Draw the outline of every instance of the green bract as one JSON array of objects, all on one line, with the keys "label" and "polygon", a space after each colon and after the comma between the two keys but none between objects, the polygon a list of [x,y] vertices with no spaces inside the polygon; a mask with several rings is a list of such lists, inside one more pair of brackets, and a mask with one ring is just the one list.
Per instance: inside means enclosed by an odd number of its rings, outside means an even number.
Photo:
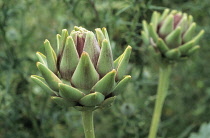
[{"label": "green bract", "polygon": [[126,67],[131,53],[131,48],[132,47],[128,46],[122,55],[114,61],[113,60],[112,52],[108,34],[105,27],[101,29],[99,28],[95,29],[97,38],[97,40],[93,32],[89,31],[84,28],[80,27],[75,27],[73,31],[69,35],[66,29],[62,30],[62,34],[57,36],[57,55],[54,51],[49,41],[45,40],[44,44],[45,50],[45,55],[37,51],[37,55],[40,62],[37,62],[37,66],[43,77],[44,78],[34,75],[31,76],[32,80],[33,80],[46,91],[55,93],[53,97],[52,95],[52,100],[60,105],[65,106],[73,106],[79,110],[93,110],[99,107],[103,107],[111,105],[114,100],[116,95],[120,93],[124,88],[131,78],[131,76],[125,74]]},{"label": "green bract", "polygon": [[148,45],[152,45],[157,53],[163,58],[170,62],[171,61],[176,61],[185,59],[190,56],[197,51],[200,47],[199,45],[198,47],[198,42],[201,37],[204,33],[204,30],[201,30],[197,35],[195,31],[196,29],[196,24],[197,23],[193,22],[193,17],[190,15],[176,11],[175,10],[171,11],[167,9],[161,14],[155,11],[152,16],[151,21],[149,24],[145,21],[143,21],[142,26],[143,24],[142,38],[145,44]]}]

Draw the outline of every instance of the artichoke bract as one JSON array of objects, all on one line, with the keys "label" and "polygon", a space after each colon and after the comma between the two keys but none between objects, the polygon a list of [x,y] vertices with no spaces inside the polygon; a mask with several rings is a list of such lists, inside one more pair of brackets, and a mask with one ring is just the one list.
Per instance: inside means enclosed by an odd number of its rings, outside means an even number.
[{"label": "artichoke bract", "polygon": [[128,75],[125,75],[126,67],[128,63],[132,48],[129,46],[125,49],[124,53],[118,57],[114,62],[112,52],[108,34],[106,28],[99,28],[95,29],[96,35],[92,32],[85,29],[81,27],[74,27],[74,29],[69,35],[67,30],[63,28],[61,35],[57,34],[57,54],[53,49],[49,41],[45,39],[44,45],[45,51],[45,55],[39,52],[36,53],[36,54],[40,62],[37,62],[37,66],[43,77],[32,75],[31,78],[35,82],[46,91],[54,93],[51,99],[58,104],[62,106],[74,107],[79,110],[93,110],[102,107],[110,106],[113,101],[118,94],[122,92],[125,86],[132,77]]},{"label": "artichoke bract", "polygon": [[196,24],[197,23],[193,22],[193,17],[184,13],[174,10],[170,11],[169,9],[165,9],[163,13],[161,14],[155,11],[152,16],[150,24],[145,21],[141,22],[143,26],[142,37],[144,44],[148,45],[152,45],[156,52],[157,53],[159,53],[160,57],[165,59],[170,62],[182,60],[186,59],[198,50],[200,47],[198,44],[199,39],[201,38],[204,33],[204,30],[201,30],[197,35],[196,32]]}]

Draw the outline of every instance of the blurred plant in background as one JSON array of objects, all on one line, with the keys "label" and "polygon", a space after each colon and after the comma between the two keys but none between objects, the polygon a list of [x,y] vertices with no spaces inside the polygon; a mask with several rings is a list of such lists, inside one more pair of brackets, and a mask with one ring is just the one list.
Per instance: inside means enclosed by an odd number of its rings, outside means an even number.
[{"label": "blurred plant in background", "polygon": [[[148,21],[154,9],[155,10],[161,12],[166,8],[181,10],[193,15],[198,29],[204,28],[205,34],[201,43],[202,47],[198,55],[193,57],[193,62],[180,63],[172,74],[174,76],[169,91],[163,110],[162,121],[158,135],[162,137],[175,137],[181,138],[188,137],[190,133],[198,131],[201,123],[209,121],[210,111],[210,77],[206,77],[210,74],[210,66],[208,63],[210,47],[208,46],[210,42],[210,28],[209,24],[210,8],[210,4],[208,0],[199,1],[181,0],[168,1],[168,0],[147,1],[143,0],[108,0],[104,1],[100,0],[64,0],[60,1],[52,0],[48,1],[20,0],[18,2],[10,0],[1,0],[0,3],[0,100],[0,137],[13,137],[14,135],[18,138],[31,137],[84,137],[80,115],[76,110],[66,108],[62,109],[58,106],[50,101],[49,95],[29,80],[30,74],[39,74],[34,64],[37,60],[34,51],[44,52],[42,44],[44,37],[51,41],[52,46],[56,46],[56,41],[52,38],[64,28],[71,29],[76,25],[87,27],[92,31],[98,27],[106,27],[110,35],[110,41],[113,46],[114,58],[118,57],[129,43],[133,48],[131,59],[131,63],[128,67],[132,77],[132,81],[123,93],[117,99],[111,109],[96,111],[95,116],[96,128],[96,137],[102,137],[106,135],[108,137],[147,137],[152,115],[157,85],[157,63],[148,56],[148,50],[143,47],[140,32],[142,29],[142,19]],[[174,128],[175,123],[177,127]]]},{"label": "blurred plant in background", "polygon": [[198,133],[191,133],[191,134],[189,138],[206,138],[210,136],[210,123],[203,123],[199,129]]},{"label": "blurred plant in background", "polygon": [[196,30],[196,24],[193,20],[193,16],[191,15],[174,10],[170,11],[169,9],[165,9],[163,13],[161,14],[158,12],[154,11],[151,18],[151,22],[149,24],[145,21],[142,22],[143,28],[142,35],[145,45],[152,45],[153,54],[154,54],[158,57],[155,57],[161,61],[158,62],[164,62],[167,64],[172,64],[178,61],[182,61],[186,60],[201,48],[198,44],[199,40],[200,40],[204,33],[204,30],[202,30],[198,33],[194,30]]},{"label": "blurred plant in background", "polygon": [[162,110],[170,83],[170,79],[171,71],[174,67],[174,65],[179,61],[183,61],[189,59],[194,53],[200,49],[200,45],[197,45],[200,39],[204,33],[204,30],[201,30],[197,35],[195,32],[196,28],[196,24],[193,20],[193,16],[174,10],[170,11],[169,9],[165,9],[162,14],[156,11],[153,12],[150,23],[148,23],[145,21],[142,22],[143,27],[143,31],[141,32],[145,45],[149,46],[151,45],[150,49],[154,53],[152,53],[156,59],[157,63],[159,63],[159,79],[156,98],[155,107],[153,114],[152,122],[150,127],[149,138],[156,138],[158,127],[160,121]]}]

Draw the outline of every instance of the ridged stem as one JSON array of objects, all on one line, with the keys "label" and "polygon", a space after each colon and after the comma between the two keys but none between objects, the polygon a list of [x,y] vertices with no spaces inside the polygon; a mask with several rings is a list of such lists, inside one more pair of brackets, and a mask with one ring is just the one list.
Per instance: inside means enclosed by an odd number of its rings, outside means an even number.
[{"label": "ridged stem", "polygon": [[91,110],[87,111],[82,111],[82,117],[83,125],[85,136],[85,138],[95,138],[94,130],[93,119],[93,111]]},{"label": "ridged stem", "polygon": [[159,78],[157,94],[156,98],[155,107],[153,114],[152,122],[150,128],[150,130],[148,138],[156,138],[158,127],[158,125],[160,121],[162,110],[163,105],[165,100],[165,96],[166,97],[169,84],[169,79],[171,72],[171,65],[165,64],[161,66],[159,72]]}]

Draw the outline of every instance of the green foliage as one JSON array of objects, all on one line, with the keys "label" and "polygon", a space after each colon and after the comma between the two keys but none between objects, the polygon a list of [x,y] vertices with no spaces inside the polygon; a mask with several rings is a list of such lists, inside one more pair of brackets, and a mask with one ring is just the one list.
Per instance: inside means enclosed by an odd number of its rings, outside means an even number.
[{"label": "green foliage", "polygon": [[210,136],[210,123],[206,124],[208,123],[203,123],[200,128],[198,133],[191,133],[190,137],[188,138],[206,138]]},{"label": "green foliage", "polygon": [[132,46],[131,63],[128,67],[128,72],[132,75],[132,80],[128,87],[115,100],[115,102],[111,108],[100,110],[95,112],[95,127],[96,137],[120,137],[142,138],[147,137],[151,121],[155,98],[158,76],[157,77],[158,69],[157,63],[149,53],[147,47],[142,46],[142,40],[140,34],[142,27],[142,19],[149,20],[153,11],[156,10],[162,12],[166,7],[186,12],[194,16],[198,30],[205,29],[205,34],[201,41],[201,48],[199,53],[193,57],[191,61],[180,63],[174,66],[168,95],[164,106],[161,124],[157,135],[162,138],[182,138],[189,137],[191,132],[197,132],[201,123],[209,121],[210,111],[210,66],[209,62],[210,56],[209,52],[210,50],[210,25],[209,27],[210,5],[209,0],[203,0],[202,2],[198,0],[177,0],[173,1],[163,0],[154,1],[138,0],[68,0],[57,1],[53,0],[46,1],[42,0],[19,0],[18,2],[13,0],[0,0],[0,137],[7,138],[14,137],[19,138],[38,137],[49,138],[53,137],[57,138],[64,137],[84,137],[81,121],[81,114],[73,108],[61,108],[51,101],[50,95],[30,80],[30,74],[39,74],[34,62],[38,61],[35,54],[36,51],[44,52],[44,39],[50,40],[52,46],[55,50],[56,42],[55,35],[65,28],[69,30],[76,26],[82,26],[92,31],[96,28],[106,27],[108,31],[114,54],[114,59],[120,55],[128,44]]}]

